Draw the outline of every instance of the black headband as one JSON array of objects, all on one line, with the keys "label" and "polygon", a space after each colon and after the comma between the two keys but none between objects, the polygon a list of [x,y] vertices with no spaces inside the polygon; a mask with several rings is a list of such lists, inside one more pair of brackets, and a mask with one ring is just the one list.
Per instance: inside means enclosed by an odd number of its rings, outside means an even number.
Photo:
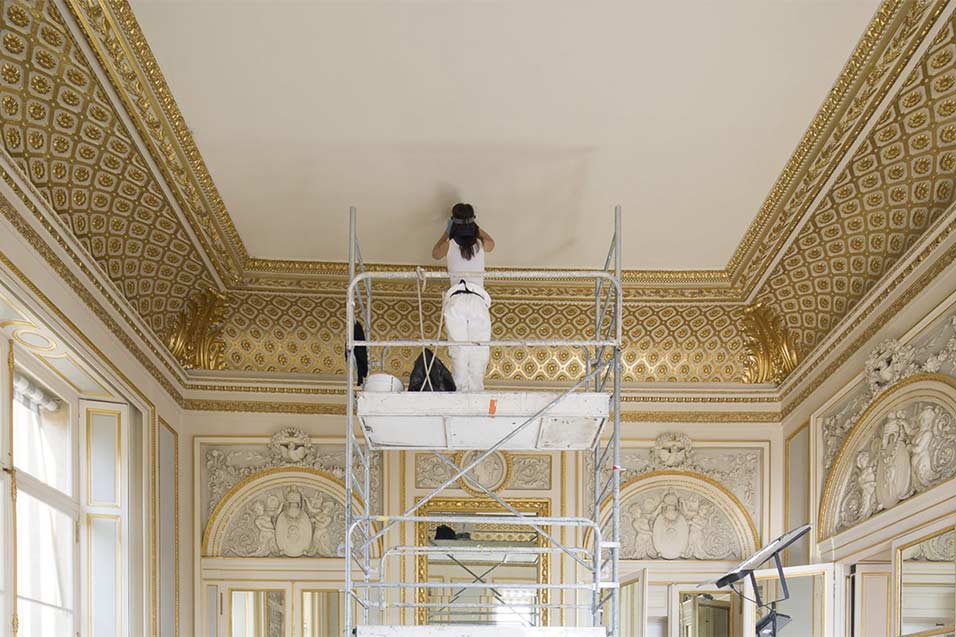
[{"label": "black headband", "polygon": [[465,219],[460,218],[452,217],[451,222],[456,225],[465,225],[475,223],[475,216],[464,218]]}]

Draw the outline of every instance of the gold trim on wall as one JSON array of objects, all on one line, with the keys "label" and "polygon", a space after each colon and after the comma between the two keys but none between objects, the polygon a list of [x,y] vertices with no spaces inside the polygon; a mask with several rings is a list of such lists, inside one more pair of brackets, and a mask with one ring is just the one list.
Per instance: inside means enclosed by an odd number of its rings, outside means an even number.
[{"label": "gold trim on wall", "polygon": [[[122,412],[118,410],[112,410],[100,408],[86,407],[86,491],[87,503],[91,506],[116,508],[121,506],[122,480]],[[92,482],[92,417],[95,415],[115,416],[116,442],[114,491],[115,499],[110,502],[93,501]]]},{"label": "gold trim on wall", "polygon": [[15,365],[14,342],[12,338],[7,341],[7,396],[8,406],[7,413],[9,429],[9,437],[7,450],[9,459],[11,514],[10,512],[12,529],[11,540],[11,572],[12,576],[11,589],[11,599],[12,615],[11,622],[13,636],[17,635],[19,626],[18,609],[18,580],[17,545],[17,491],[16,470],[14,460],[14,436],[13,432],[14,408],[14,379]]},{"label": "gold trim on wall", "polygon": [[[423,504],[416,515],[427,516],[444,513],[451,514],[474,513],[509,513],[501,505],[490,499],[474,499],[434,498]],[[549,517],[552,503],[550,498],[505,498],[505,501],[521,513],[533,513],[537,517]],[[429,582],[427,555],[415,554],[415,583]],[[428,523],[415,522],[415,538],[416,546],[427,546],[429,540]],[[543,554],[540,558],[540,569],[538,575],[538,583],[550,583],[550,554]],[[427,608],[415,608],[415,624],[420,625],[427,623]],[[416,603],[427,603],[427,589],[415,587]],[[541,617],[542,625],[546,626],[550,624],[550,614],[547,609],[541,609]],[[548,604],[550,596],[550,590],[540,590],[541,604]],[[548,542],[543,536],[539,536],[539,545],[543,546]]]},{"label": "gold trim on wall", "polygon": [[159,417],[159,424],[172,434],[174,442],[174,542],[175,577],[174,595],[175,605],[175,636],[180,637],[180,593],[179,589],[180,573],[180,496],[179,491],[180,487],[179,480],[180,475],[179,442],[178,432],[163,419]]},{"label": "gold trim on wall", "polygon": [[[810,477],[812,473],[810,455],[812,444],[812,437],[810,433],[810,422],[807,421],[784,439],[784,527],[787,532],[791,529],[790,516],[790,445],[793,439],[806,430],[808,434],[807,451],[807,461],[806,492],[805,496],[807,500],[807,523],[811,522],[812,517],[810,491],[811,481]],[[783,566],[789,566],[789,556],[791,547],[789,546],[783,550]]]},{"label": "gold trim on wall", "polygon": [[87,610],[87,629],[89,635],[94,635],[93,624],[92,566],[93,562],[92,539],[92,524],[94,519],[103,519],[115,521],[116,557],[116,603],[117,613],[116,622],[117,632],[121,631],[122,623],[123,605],[122,600],[123,584],[122,573],[123,569],[122,550],[122,516],[118,514],[92,513],[86,513],[87,546],[87,588],[86,592]]}]

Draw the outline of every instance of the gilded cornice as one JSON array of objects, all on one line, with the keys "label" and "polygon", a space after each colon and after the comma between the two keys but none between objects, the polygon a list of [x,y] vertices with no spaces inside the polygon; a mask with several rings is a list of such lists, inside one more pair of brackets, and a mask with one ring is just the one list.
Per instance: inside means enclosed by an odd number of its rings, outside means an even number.
[{"label": "gilded cornice", "polygon": [[69,0],[67,4],[83,31],[100,64],[104,68],[141,136],[150,146],[152,153],[194,230],[223,279],[234,284],[238,281],[248,255],[176,103],[127,1],[115,2],[107,0]]},{"label": "gilded cornice", "polygon": [[873,128],[863,140],[848,166],[838,175],[833,189],[828,193],[773,270],[757,298],[760,303],[782,318],[800,357],[808,355],[919,240],[940,220],[956,199],[956,56],[956,24],[950,18]]},{"label": "gilded cornice", "polygon": [[786,239],[809,211],[809,206],[893,85],[932,25],[946,7],[946,1],[910,0],[891,0],[882,3],[837,80],[730,261],[726,269],[732,281],[748,294],[762,277],[773,257],[786,247]]},{"label": "gilded cornice", "polygon": [[[724,270],[628,271],[623,279],[633,300],[740,302],[745,298],[802,215],[803,210],[821,186],[890,87],[936,17],[944,10],[945,2],[885,0],[878,9],[757,216]],[[248,254],[217,190],[155,58],[127,0],[68,0],[69,7],[144,137],[150,140],[158,163],[180,188],[180,201],[198,235],[213,247],[211,257],[227,281],[255,291],[278,290],[309,292],[336,291],[342,287],[327,279],[343,275],[345,264],[337,262],[260,259]],[[526,290],[520,290],[509,296],[528,295]]]},{"label": "gilded cornice", "polygon": [[[57,241],[59,247],[69,255],[88,283],[84,283],[59,257],[32,226],[4,199],[0,196],[0,212],[52,269],[78,296],[174,399],[181,400],[179,389],[144,351],[141,347],[144,343],[157,359],[166,362],[166,355],[153,345],[153,340],[146,335],[132,318],[124,303],[118,302],[86,265],[60,233],[32,203],[6,170],[0,165],[0,173],[7,184],[14,190],[43,226]],[[73,324],[23,272],[0,250],[0,261],[28,287],[32,293],[63,319],[68,326]],[[93,287],[123,319],[122,326],[113,316],[92,294],[87,286]],[[182,382],[183,378],[167,362],[166,369]],[[73,326],[74,332],[80,332]]]},{"label": "gilded cornice", "polygon": [[[245,254],[185,125],[126,2],[115,0],[69,0],[71,11],[162,174],[145,178],[167,182],[178,206],[162,200],[163,189],[154,184],[141,190],[156,197],[164,219],[180,220],[173,208],[182,209],[198,242],[179,234],[197,280],[186,295],[140,295],[156,287],[156,280],[127,271],[136,254],[127,254],[127,264],[114,265],[115,252],[124,253],[128,232],[107,235],[115,220],[103,214],[106,235],[95,236],[91,215],[77,236],[117,289],[108,291],[60,233],[5,172],[5,180],[111,306],[108,311],[47,247],[44,257],[181,405],[211,403],[182,398],[181,391],[267,392],[277,394],[321,394],[324,390],[295,387],[258,388],[236,379],[236,386],[207,384],[183,371],[156,343],[154,335],[167,340],[174,325],[182,325],[182,312],[206,290],[219,290],[223,298],[222,363],[224,371],[341,374],[342,294],[345,284],[344,263],[263,261]],[[756,379],[747,370],[754,350],[746,328],[743,279],[733,279],[729,271],[625,273],[625,381],[630,382],[742,382]],[[835,166],[908,62],[945,3],[884,2],[807,134],[820,143],[801,142],[805,165],[820,148],[814,178],[828,177],[826,166]],[[866,274],[851,299],[823,323],[806,328],[804,300],[822,296],[798,280],[782,286],[773,272],[756,298],[798,334],[804,359],[939,217],[948,200],[939,196],[924,218],[908,219],[900,240],[887,239],[880,270]],[[496,320],[508,336],[567,334],[593,297],[590,288],[532,282],[494,287]],[[47,21],[71,48],[65,64],[50,72],[56,82],[70,83],[70,69],[79,70],[88,81],[86,95],[92,105],[109,111],[109,133],[126,142],[132,167],[149,172],[104,87],[95,87],[96,77],[54,7],[42,2],[38,8],[12,1],[4,8],[19,7]],[[510,381],[569,379],[582,364],[578,353],[529,350],[497,355],[492,361],[491,378]],[[953,60],[942,55],[952,35],[951,19],[918,67],[886,112],[861,148],[882,149],[878,135],[902,115],[915,85],[949,76]],[[911,148],[932,130],[926,155],[937,161],[947,179],[954,163],[947,148],[952,101],[947,90],[936,91],[915,107],[931,109],[931,117],[901,131]],[[816,208],[780,263],[803,258],[812,276],[833,260],[811,258],[821,250],[812,241],[828,238],[827,205]],[[19,157],[20,167],[39,195],[56,209],[56,193],[37,177],[38,158],[45,176],[58,172],[51,125],[43,144]],[[872,174],[883,169],[883,153],[870,172],[861,169],[859,152],[828,197],[838,206],[847,203],[840,189],[870,195]],[[385,308],[383,324],[417,331],[412,308],[393,285],[375,286]],[[915,206],[921,191],[915,176],[906,200],[899,200],[896,184],[885,187],[884,205]],[[2,212],[40,253],[45,241],[7,205]],[[263,401],[231,401],[255,411],[330,409],[289,402],[287,408]],[[76,212],[73,205],[57,210],[65,225],[77,235]],[[389,372],[406,374],[404,358],[396,351],[385,363]],[[29,99],[52,112],[63,106],[31,94]],[[5,67],[17,70],[13,51],[3,50]],[[217,266],[213,274],[196,255],[204,255]],[[31,117],[22,99],[13,114]],[[3,78],[0,87],[10,96],[11,82]],[[840,228],[849,244],[855,230]],[[142,330],[134,313],[141,316],[151,329]],[[758,218],[745,240],[754,241]],[[875,236],[864,229],[862,239],[868,243]],[[804,217],[787,213],[792,224]],[[105,154],[98,169],[109,169]],[[227,289],[216,288],[216,273]],[[837,346],[831,344],[814,365]],[[757,244],[773,246],[765,236]],[[217,367],[219,362],[193,366]],[[395,268],[379,264],[371,269]],[[0,107],[13,108],[7,99]]]}]

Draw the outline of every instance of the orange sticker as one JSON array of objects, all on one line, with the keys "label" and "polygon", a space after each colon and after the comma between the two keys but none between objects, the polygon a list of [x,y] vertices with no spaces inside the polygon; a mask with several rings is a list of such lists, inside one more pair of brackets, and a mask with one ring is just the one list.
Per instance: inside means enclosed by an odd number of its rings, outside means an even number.
[{"label": "orange sticker", "polygon": [[488,414],[493,416],[496,412],[496,403],[497,403],[496,399],[490,399],[489,403]]}]

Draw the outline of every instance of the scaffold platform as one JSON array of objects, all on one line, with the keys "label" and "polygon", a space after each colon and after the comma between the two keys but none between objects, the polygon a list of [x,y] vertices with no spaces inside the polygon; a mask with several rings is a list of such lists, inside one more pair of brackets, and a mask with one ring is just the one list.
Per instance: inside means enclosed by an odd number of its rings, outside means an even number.
[{"label": "scaffold platform", "polygon": [[358,392],[356,412],[370,450],[465,450],[486,449],[513,431],[526,420],[540,413],[528,425],[498,449],[513,451],[588,450],[594,445],[598,432],[610,413],[610,397],[607,393],[587,392],[573,393],[563,398],[559,392],[485,392],[463,394],[454,392]]},{"label": "scaffold platform", "polygon": [[[422,295],[429,280],[449,281],[447,273],[434,270],[375,271],[365,268],[357,235],[357,212],[349,209],[349,280],[346,303],[347,398],[346,455],[345,611],[345,637],[490,637],[506,631],[513,637],[620,637],[620,421],[623,294],[621,284],[621,209],[614,208],[614,233],[602,270],[487,270],[484,281],[585,281],[594,286],[593,323],[579,338],[471,341],[461,342],[425,336]],[[356,383],[356,350],[364,347],[371,368],[376,360],[382,373],[389,347],[413,352],[462,345],[486,345],[492,348],[569,348],[582,354],[579,373],[558,390],[553,382],[543,391],[535,391],[533,381],[519,391],[446,392],[366,391]],[[478,468],[496,453],[509,451],[566,452],[590,456],[582,465],[591,479],[578,515],[554,516],[529,512],[480,481]],[[437,487],[401,502],[402,513],[390,516],[371,509],[379,483],[372,480],[373,454],[407,451],[429,455],[441,470],[435,473]],[[417,297],[420,329],[418,335],[379,335],[373,286],[380,282],[391,298],[410,288]],[[558,577],[558,568],[537,568],[534,581],[496,580],[496,571],[519,565],[541,565],[555,555],[568,567],[568,578]],[[494,506],[492,512],[467,509],[432,514],[425,506],[441,494],[449,501],[462,502],[461,488]],[[454,539],[441,539],[435,530],[442,524],[465,529],[500,529],[502,537],[523,539],[509,542],[474,540],[467,531]],[[425,559],[439,566],[462,569],[460,577],[434,582],[422,568],[407,569]],[[364,340],[356,340],[353,326],[358,319],[364,325]]]}]

